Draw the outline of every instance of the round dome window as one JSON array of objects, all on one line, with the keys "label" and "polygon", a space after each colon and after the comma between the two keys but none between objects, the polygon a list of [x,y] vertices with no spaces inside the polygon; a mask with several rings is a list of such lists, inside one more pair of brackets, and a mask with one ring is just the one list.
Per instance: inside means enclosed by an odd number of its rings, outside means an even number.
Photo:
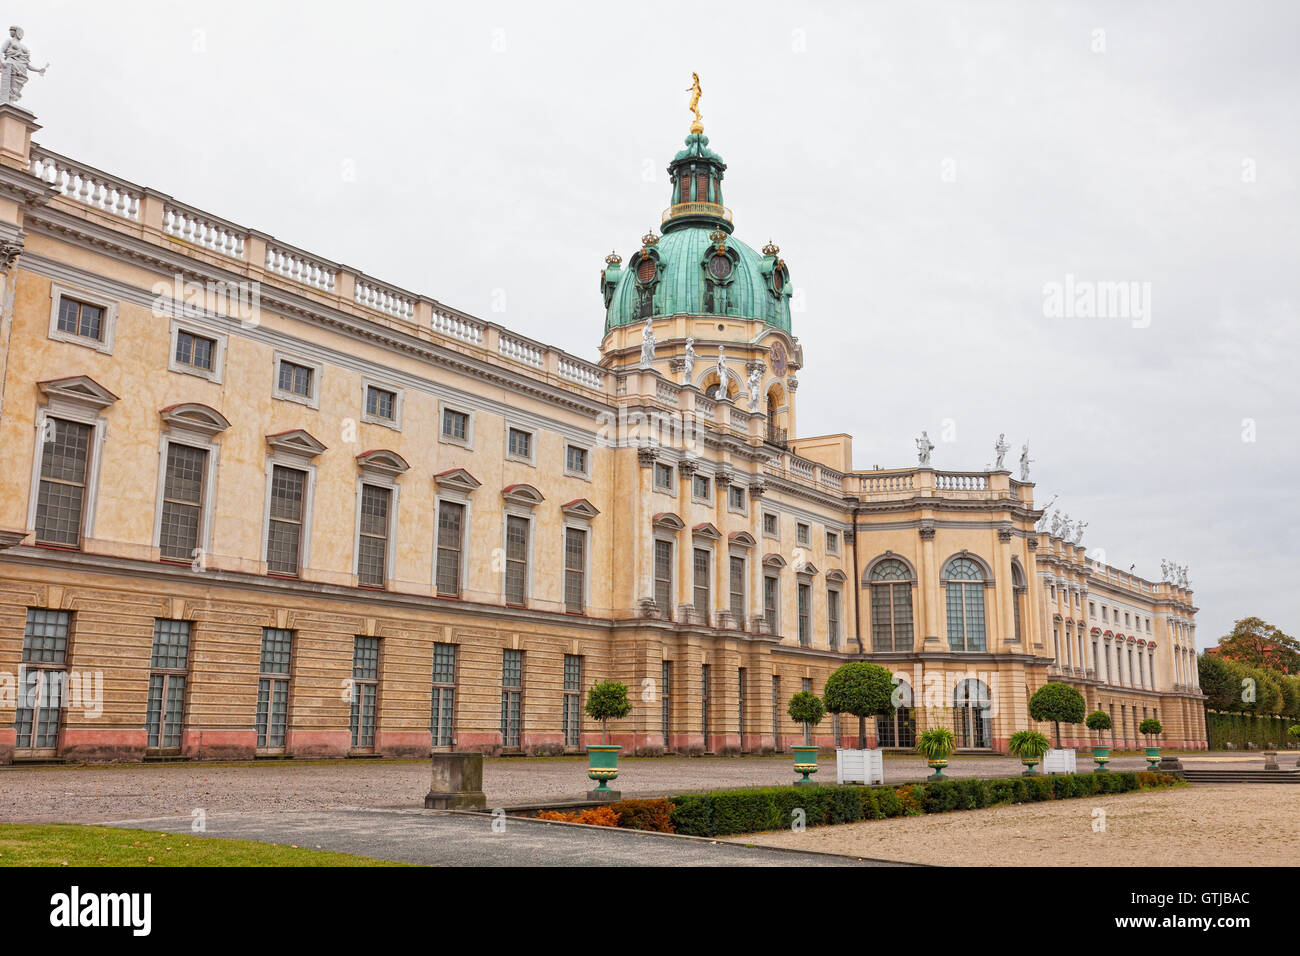
[{"label": "round dome window", "polygon": [[639,280],[643,283],[647,283],[655,279],[657,268],[654,258],[647,256],[640,259],[637,268],[637,275]]},{"label": "round dome window", "polygon": [[784,285],[784,279],[782,271],[778,270],[774,272],[773,277],[774,286],[777,292],[782,292]]},{"label": "round dome window", "polygon": [[727,256],[723,254],[715,254],[710,259],[708,265],[709,272],[715,279],[724,280],[730,276],[733,266],[731,259]]}]

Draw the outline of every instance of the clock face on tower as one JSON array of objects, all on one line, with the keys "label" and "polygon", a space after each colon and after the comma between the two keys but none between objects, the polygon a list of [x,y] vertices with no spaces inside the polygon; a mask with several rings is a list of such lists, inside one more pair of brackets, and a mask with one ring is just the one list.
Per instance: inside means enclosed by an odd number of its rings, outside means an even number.
[{"label": "clock face on tower", "polygon": [[771,357],[774,374],[778,377],[782,377],[786,374],[788,366],[788,360],[786,351],[784,345],[779,341],[771,348]]}]

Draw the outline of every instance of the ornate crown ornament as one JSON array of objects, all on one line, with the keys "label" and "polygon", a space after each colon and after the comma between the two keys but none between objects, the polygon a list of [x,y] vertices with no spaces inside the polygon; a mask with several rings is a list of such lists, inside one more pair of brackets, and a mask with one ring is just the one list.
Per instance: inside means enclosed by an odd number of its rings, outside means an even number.
[{"label": "ornate crown ornament", "polygon": [[643,247],[650,247],[656,245],[658,242],[660,237],[656,236],[652,230],[645,235],[641,239]]},{"label": "ornate crown ornament", "polygon": [[605,257],[606,264],[612,266],[621,264],[623,258],[615,251],[610,251],[612,252]]},{"label": "ornate crown ornament", "polygon": [[780,251],[780,247],[769,240],[769,241],[762,249],[764,256],[776,256]]},{"label": "ornate crown ornament", "polygon": [[709,238],[716,244],[716,251],[720,253],[724,251],[726,246],[726,241],[728,237],[726,232],[720,229],[718,229],[711,233]]}]

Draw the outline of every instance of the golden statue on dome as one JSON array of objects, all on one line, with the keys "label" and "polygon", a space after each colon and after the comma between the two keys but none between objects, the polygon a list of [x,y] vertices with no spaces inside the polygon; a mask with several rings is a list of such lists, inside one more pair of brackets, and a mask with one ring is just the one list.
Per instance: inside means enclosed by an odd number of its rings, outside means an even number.
[{"label": "golden statue on dome", "polygon": [[702,114],[698,107],[700,97],[702,94],[702,90],[698,74],[693,72],[693,85],[686,90],[692,94],[688,109],[692,111],[695,117],[690,128],[690,132],[694,134],[703,133],[702,118]]}]

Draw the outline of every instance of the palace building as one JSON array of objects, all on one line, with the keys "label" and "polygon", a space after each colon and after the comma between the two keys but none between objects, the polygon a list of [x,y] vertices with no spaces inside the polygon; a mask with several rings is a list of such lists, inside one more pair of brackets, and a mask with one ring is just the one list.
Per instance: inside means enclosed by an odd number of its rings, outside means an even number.
[{"label": "palace building", "polygon": [[[882,747],[909,748],[925,726],[952,726],[961,748],[1001,750],[1012,732],[1031,727],[1026,700],[1045,681],[1066,680],[1115,718],[1114,743],[1137,745],[1137,723],[1154,714],[1166,725],[1165,746],[1204,747],[1203,696],[1196,684],[1193,596],[1185,582],[1149,581],[1090,560],[1077,534],[1042,529],[1032,483],[1005,470],[941,471],[927,464],[856,472],[849,435],[817,435],[797,419],[798,375],[831,337],[826,327],[792,328],[792,270],[775,244],[756,249],[737,238],[723,194],[727,167],[697,121],[669,165],[671,189],[660,232],[607,259],[599,277],[605,316],[598,362],[570,354],[357,270],[34,143],[36,117],[10,102],[0,115],[0,761],[429,754],[430,748],[554,754],[600,739],[582,704],[593,681],[616,678],[632,688],[633,712],[610,729],[627,753],[764,753],[804,739],[785,705],[848,660],[872,659],[898,675],[901,708],[867,732]],[[857,720],[829,717],[811,733],[824,746],[857,741]]]}]

